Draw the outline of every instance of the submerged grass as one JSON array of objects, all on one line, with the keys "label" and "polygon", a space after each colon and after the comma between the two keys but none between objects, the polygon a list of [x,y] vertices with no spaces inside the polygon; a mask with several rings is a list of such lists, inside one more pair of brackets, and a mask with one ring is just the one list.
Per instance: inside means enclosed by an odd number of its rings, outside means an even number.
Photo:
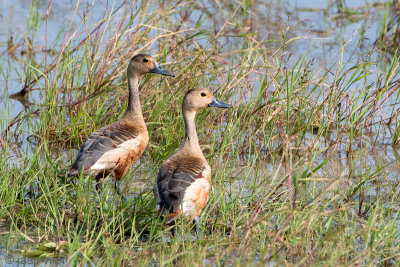
[{"label": "submerged grass", "polygon": [[[180,2],[174,5],[153,3],[109,5],[99,19],[91,13],[92,6],[74,23],[49,44],[53,52],[32,50],[11,63],[10,69],[19,69],[24,86],[18,95],[28,95],[40,90],[41,101],[33,105],[3,126],[0,163],[0,217],[8,226],[6,244],[8,253],[15,253],[14,244],[21,240],[38,244],[48,240],[65,244],[62,255],[70,264],[139,265],[251,265],[272,262],[278,264],[369,264],[392,264],[399,258],[398,203],[398,165],[378,158],[371,160],[384,144],[397,144],[399,139],[398,104],[398,54],[394,53],[389,65],[381,61],[380,51],[375,49],[366,55],[345,58],[346,44],[339,50],[337,62],[318,70],[306,54],[297,58],[289,53],[297,46],[291,27],[283,29],[281,37],[266,41],[261,35],[250,31],[256,21],[255,10],[262,7],[251,1],[236,2],[222,1],[206,7],[196,2]],[[126,107],[127,87],[125,73],[126,65],[132,55],[141,52],[150,52],[178,76],[173,79],[147,76],[141,85],[141,97],[151,141],[139,164],[128,173],[124,180],[125,192],[130,198],[124,203],[113,191],[111,182],[106,180],[103,192],[95,192],[92,178],[83,177],[71,182],[64,175],[80,144],[95,130],[119,118]],[[213,187],[209,202],[200,219],[202,234],[198,237],[190,235],[190,225],[182,225],[179,236],[173,238],[156,213],[151,188],[160,164],[178,148],[184,135],[180,107],[183,94],[192,87],[210,87],[220,99],[234,102],[234,109],[221,113],[215,110],[200,112],[197,117],[199,138],[204,152],[213,169]],[[41,22],[33,5],[27,26],[29,35],[22,37],[33,45]],[[34,143],[21,147],[17,145],[25,139]],[[13,52],[26,49],[21,45],[12,47]],[[347,158],[347,166],[343,166],[342,158]],[[397,147],[391,146],[396,156]],[[74,16],[78,17],[78,5]],[[5,77],[8,70],[2,70]]]}]

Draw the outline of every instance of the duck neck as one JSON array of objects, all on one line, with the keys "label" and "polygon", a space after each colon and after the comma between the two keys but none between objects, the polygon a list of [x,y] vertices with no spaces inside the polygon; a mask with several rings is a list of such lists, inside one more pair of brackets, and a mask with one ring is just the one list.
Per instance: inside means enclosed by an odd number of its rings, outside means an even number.
[{"label": "duck neck", "polygon": [[181,148],[197,154],[203,155],[199,145],[197,133],[196,131],[195,120],[196,111],[188,111],[184,110],[183,113],[184,120],[185,126],[185,138],[184,143],[183,143]]},{"label": "duck neck", "polygon": [[128,80],[129,96],[128,100],[128,104],[126,112],[124,116],[124,118],[134,122],[138,124],[145,124],[143,117],[142,112],[139,95],[139,75],[134,74],[130,76],[129,75]]}]

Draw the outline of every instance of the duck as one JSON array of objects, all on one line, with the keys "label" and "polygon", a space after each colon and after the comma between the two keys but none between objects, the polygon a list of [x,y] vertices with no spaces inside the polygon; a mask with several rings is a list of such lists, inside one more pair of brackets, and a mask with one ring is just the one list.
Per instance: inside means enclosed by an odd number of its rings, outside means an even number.
[{"label": "duck", "polygon": [[130,168],[139,158],[143,153],[148,143],[149,139],[146,125],[143,116],[139,96],[139,80],[141,76],[151,73],[167,76],[176,77],[173,73],[161,67],[153,57],[147,54],[136,54],[130,61],[127,68],[127,74],[129,94],[127,108],[122,118],[111,124],[103,127],[91,134],[81,147],[76,159],[67,173],[67,176],[78,176],[82,171],[84,175],[89,175],[96,178],[96,189],[101,190],[100,180],[104,177],[110,175],[115,178],[115,188],[119,194],[119,184],[121,180]]},{"label": "duck", "polygon": [[[188,91],[185,95],[182,105],[182,110],[185,127],[185,137],[179,149],[162,164],[157,175],[153,189],[156,202],[156,211],[164,218],[167,225],[174,225],[176,220],[180,217],[193,222],[196,232],[198,232],[198,226],[199,216],[207,203],[211,184],[211,169],[201,150],[198,139],[195,123],[195,115],[198,110],[206,107],[231,108],[231,104],[222,102],[215,98],[210,90],[201,88],[197,88]],[[175,235],[175,226],[171,230],[173,235]]]}]

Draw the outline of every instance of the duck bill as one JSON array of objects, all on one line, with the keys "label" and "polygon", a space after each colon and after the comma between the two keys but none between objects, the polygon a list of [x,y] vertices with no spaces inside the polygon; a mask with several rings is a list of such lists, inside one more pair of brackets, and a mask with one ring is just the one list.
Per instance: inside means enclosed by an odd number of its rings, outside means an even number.
[{"label": "duck bill", "polygon": [[213,97],[213,98],[212,102],[208,105],[209,107],[226,108],[231,108],[232,106],[231,104],[220,101],[217,99]]},{"label": "duck bill", "polygon": [[166,70],[156,63],[154,69],[153,69],[149,72],[159,74],[167,76],[175,77],[174,73],[170,72],[171,71]]}]

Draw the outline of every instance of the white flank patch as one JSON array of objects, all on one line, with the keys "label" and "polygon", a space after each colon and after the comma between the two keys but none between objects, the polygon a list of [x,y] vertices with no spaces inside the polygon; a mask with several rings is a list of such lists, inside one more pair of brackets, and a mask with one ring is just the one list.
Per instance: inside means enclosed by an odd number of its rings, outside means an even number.
[{"label": "white flank patch", "polygon": [[129,153],[134,153],[136,152],[138,147],[142,140],[139,135],[137,138],[126,141],[126,142],[122,143],[116,148],[106,152],[102,155],[90,169],[91,170],[95,170],[95,171],[107,169],[114,169],[121,158],[124,159],[128,157]]},{"label": "white flank patch", "polygon": [[207,168],[202,172],[202,177],[204,178],[208,178],[211,174],[211,170],[209,166],[205,167]]},{"label": "white flank patch", "polygon": [[204,178],[200,178],[195,180],[185,191],[184,198],[182,202],[182,214],[185,216],[192,216],[196,214],[197,212],[197,208],[194,201],[196,200],[192,198],[197,196],[199,190],[206,191],[208,194],[210,187],[210,185],[208,181]]}]

